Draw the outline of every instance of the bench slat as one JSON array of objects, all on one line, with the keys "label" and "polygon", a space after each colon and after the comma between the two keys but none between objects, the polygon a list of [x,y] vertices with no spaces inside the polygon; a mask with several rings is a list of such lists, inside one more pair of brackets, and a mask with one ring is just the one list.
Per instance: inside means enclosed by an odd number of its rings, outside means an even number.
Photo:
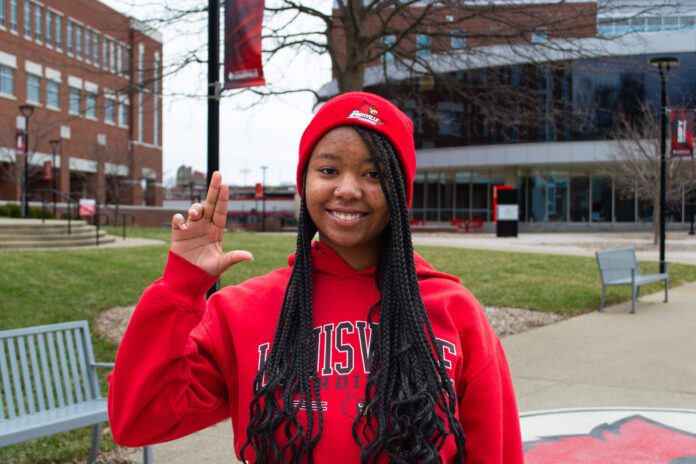
[{"label": "bench slat", "polygon": [[21,399],[23,398],[23,393],[20,380],[19,368],[17,362],[17,357],[14,338],[8,338],[8,353],[10,364],[10,369],[14,386],[14,398],[11,393],[11,398],[13,405],[17,407],[17,414],[21,416],[26,414],[24,403]]},{"label": "bench slat", "polygon": [[81,387],[74,343],[74,332],[71,330],[65,332],[65,336],[69,361],[70,363],[70,376],[72,380],[75,396],[76,403],[80,403],[84,401]]},{"label": "bench slat", "polygon": [[47,357],[44,339],[44,334],[39,333],[37,336],[42,373],[44,378],[45,392],[48,404],[48,409],[55,409],[55,403],[53,395],[52,384],[50,376],[49,362]]},{"label": "bench slat", "polygon": [[47,332],[47,340],[49,348],[49,352],[53,374],[53,385],[55,386],[58,405],[59,408],[65,406],[65,400],[62,387],[62,382],[59,369],[59,365],[55,347],[55,343],[54,338],[52,332]]},{"label": "bench slat", "polygon": [[[2,378],[4,395],[5,397],[5,405],[0,412],[0,418],[4,419],[7,418],[14,418],[15,416],[11,393],[11,390],[9,378],[9,372],[7,362],[5,346],[5,341],[0,338],[0,374]],[[7,411],[7,416],[5,413],[5,406]]]},{"label": "bench slat", "polygon": [[89,400],[95,399],[90,385],[88,371],[88,367],[85,354],[84,339],[84,329],[75,329],[75,342],[77,349],[78,360],[80,369],[80,373],[84,390],[85,398]]},{"label": "bench slat", "polygon": [[33,376],[35,384],[34,389],[38,408],[38,412],[46,410],[43,392],[42,378],[39,372],[39,364],[36,349],[36,344],[34,334],[27,335],[27,345],[29,349],[29,353]]},{"label": "bench slat", "polygon": [[58,353],[60,361],[61,372],[63,380],[63,386],[67,404],[71,405],[75,403],[70,378],[70,367],[68,363],[66,347],[62,331],[58,331],[56,335]]},{"label": "bench slat", "polygon": [[31,367],[28,362],[26,346],[27,340],[25,337],[21,336],[17,338],[20,357],[20,371],[21,369],[24,383],[24,398],[19,398],[16,400],[24,402],[26,399],[26,406],[28,406],[29,413],[32,414],[36,413],[36,406],[34,398],[33,386],[31,376]]}]

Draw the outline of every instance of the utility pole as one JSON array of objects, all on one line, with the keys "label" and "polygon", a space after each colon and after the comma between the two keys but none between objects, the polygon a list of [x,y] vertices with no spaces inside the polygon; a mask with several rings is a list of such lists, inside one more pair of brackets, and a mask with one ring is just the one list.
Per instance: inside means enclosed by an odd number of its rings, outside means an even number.
[{"label": "utility pole", "polygon": [[266,170],[269,166],[261,166],[262,172],[263,173],[262,180],[262,231],[265,232],[266,230],[266,206],[265,183],[265,178]]},{"label": "utility pole", "polygon": [[[208,36],[209,41],[208,52],[208,126],[207,128],[208,140],[207,173],[207,185],[209,186],[211,181],[213,172],[219,170],[219,95],[221,87],[219,80],[219,0],[209,0],[209,13]],[[219,278],[208,291],[206,296],[209,297],[221,288]]]}]

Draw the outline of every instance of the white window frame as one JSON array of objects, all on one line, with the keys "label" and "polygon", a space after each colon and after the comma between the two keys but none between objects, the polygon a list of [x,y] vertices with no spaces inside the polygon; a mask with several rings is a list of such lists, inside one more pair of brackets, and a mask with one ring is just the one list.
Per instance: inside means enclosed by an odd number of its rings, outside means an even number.
[{"label": "white window frame", "polygon": [[8,27],[11,33],[18,35],[18,0],[10,0],[9,5],[10,5],[9,14],[9,18]]},{"label": "white window frame", "polygon": [[54,35],[53,20],[53,11],[47,7],[44,15],[45,31],[45,45],[49,48],[53,48]]},{"label": "white window frame", "polygon": [[66,51],[69,56],[73,56],[74,52],[74,26],[72,20],[68,18],[66,21]]},{"label": "white window frame", "polygon": [[100,57],[99,52],[99,48],[100,44],[98,31],[92,29],[92,41],[93,39],[92,49],[93,57],[92,62],[94,66],[99,67],[100,65],[99,59]]},{"label": "white window frame", "polygon": [[16,66],[16,57],[12,55],[7,54],[3,52],[0,52],[0,66],[4,68],[9,69],[11,73],[11,81],[12,93],[10,94],[0,91],[0,97],[16,101],[16,97],[14,94],[16,85],[15,84],[16,80],[15,76]]},{"label": "white window frame", "polygon": [[33,17],[34,23],[34,38],[37,43],[43,44],[42,17],[42,7],[34,2],[34,13]]},{"label": "white window frame", "polygon": [[[97,94],[92,92],[86,91],[85,94],[85,117],[90,120],[97,121],[96,109],[97,105],[96,101],[97,97]],[[93,99],[93,106],[90,106],[90,99]]]},{"label": "white window frame", "polygon": [[[46,108],[52,110],[56,111],[60,111],[60,82],[52,79],[46,78]],[[56,87],[57,105],[52,105],[49,101],[49,85],[55,85]]]},{"label": "white window frame", "polygon": [[[120,128],[129,129],[128,122],[128,112],[130,105],[128,96],[120,96],[118,104],[117,123]],[[126,121],[122,123],[122,119]]]},{"label": "white window frame", "polygon": [[[72,87],[74,86],[69,86],[68,98],[69,102],[68,107],[68,114],[76,116],[80,116],[82,95],[81,97],[82,92],[80,88]],[[77,102],[78,106],[77,112],[73,110],[73,98],[74,92],[72,91],[77,91],[78,98]]]},{"label": "white window frame", "polygon": [[0,30],[7,30],[8,23],[7,14],[6,4],[5,0],[0,0]]},{"label": "white window frame", "polygon": [[[116,98],[113,92],[104,89],[104,123],[110,125],[115,125],[117,116],[116,109]],[[109,107],[111,110],[111,119],[108,118],[109,112]]]},{"label": "white window frame", "polygon": [[31,3],[27,0],[23,0],[25,1],[23,10],[24,18],[24,26],[23,24],[24,29],[23,31],[25,39],[32,40],[31,29],[32,22],[31,7]]},{"label": "white window frame", "polygon": [[[26,73],[26,102],[35,106],[42,106],[40,101],[41,93],[41,76],[33,73]],[[36,79],[37,83],[37,89],[36,87],[37,96],[36,100],[30,98],[29,91],[29,86],[30,78]]]},{"label": "white window frame", "polygon": [[73,21],[75,25],[75,31],[74,29],[75,35],[75,55],[78,60],[83,60],[84,55],[83,42],[83,38],[84,40],[83,34],[84,26],[77,22]]},{"label": "white window frame", "polygon": [[55,50],[62,54],[63,48],[63,36],[62,38],[63,30],[63,15],[53,10],[54,16],[54,38]]},{"label": "white window frame", "polygon": [[91,36],[92,32],[90,28],[86,27],[84,29],[84,45],[83,43],[84,51],[84,59],[86,63],[91,63],[92,59],[91,50]]}]

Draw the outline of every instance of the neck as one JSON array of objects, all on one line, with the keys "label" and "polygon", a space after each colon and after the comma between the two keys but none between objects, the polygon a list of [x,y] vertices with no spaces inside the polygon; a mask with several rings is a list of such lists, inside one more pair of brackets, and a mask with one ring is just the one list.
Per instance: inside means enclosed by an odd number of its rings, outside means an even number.
[{"label": "neck", "polygon": [[377,264],[379,257],[380,244],[381,240],[376,242],[370,246],[354,247],[342,247],[322,238],[321,234],[319,234],[319,242],[323,243],[332,249],[355,271],[361,271]]}]

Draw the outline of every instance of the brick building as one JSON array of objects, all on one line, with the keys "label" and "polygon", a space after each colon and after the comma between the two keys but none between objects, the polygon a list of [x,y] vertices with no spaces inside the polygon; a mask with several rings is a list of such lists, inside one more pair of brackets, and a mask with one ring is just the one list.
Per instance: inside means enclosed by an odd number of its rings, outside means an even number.
[{"label": "brick building", "polygon": [[[27,104],[34,108],[28,119],[28,147],[29,175],[27,181],[30,200],[36,200],[36,190],[54,187],[63,194],[95,198],[102,203],[158,206],[162,204],[162,38],[160,34],[95,0],[0,0],[0,200],[20,201],[24,176],[24,156],[16,156],[16,138],[25,128],[26,119],[19,107]],[[53,170],[52,181],[45,177]]]}]

